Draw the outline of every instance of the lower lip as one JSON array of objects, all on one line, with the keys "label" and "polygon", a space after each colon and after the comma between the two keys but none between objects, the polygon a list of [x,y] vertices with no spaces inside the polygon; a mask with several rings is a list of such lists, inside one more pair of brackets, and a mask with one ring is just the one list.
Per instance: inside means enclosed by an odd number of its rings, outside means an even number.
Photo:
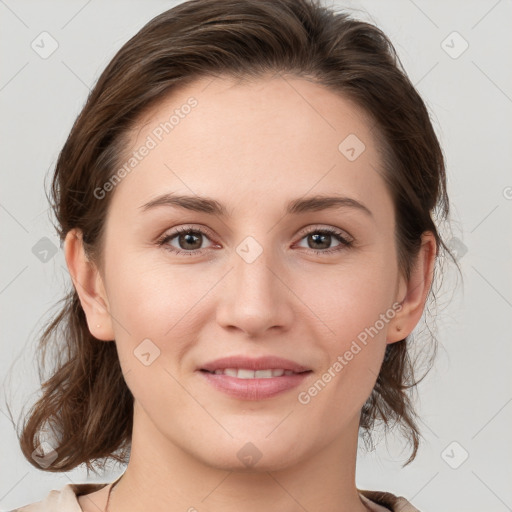
[{"label": "lower lip", "polygon": [[216,374],[203,371],[199,371],[213,387],[235,398],[246,400],[259,400],[269,398],[296,387],[311,373],[311,371],[289,375],[285,375],[278,377],[265,378],[243,379],[222,374]]}]

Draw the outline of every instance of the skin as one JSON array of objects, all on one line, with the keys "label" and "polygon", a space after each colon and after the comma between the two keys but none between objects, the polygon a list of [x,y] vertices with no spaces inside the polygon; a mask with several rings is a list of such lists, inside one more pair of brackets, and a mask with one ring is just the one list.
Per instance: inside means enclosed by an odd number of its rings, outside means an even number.
[{"label": "skin", "polygon": [[[112,494],[108,510],[199,511],[220,512],[275,510],[294,512],[299,509],[343,512],[366,511],[354,484],[360,411],[375,383],[387,344],[401,340],[412,331],[420,319],[433,276],[435,238],[426,232],[411,277],[407,282],[399,271],[394,237],[395,223],[392,199],[378,170],[381,164],[370,120],[354,103],[310,81],[296,77],[268,76],[239,84],[227,78],[204,78],[173,93],[142,117],[131,133],[129,152],[141,146],[156,126],[193,96],[199,103],[115,188],[106,222],[103,266],[96,265],[85,258],[79,231],[72,230],[66,238],[65,257],[92,333],[97,339],[116,344],[126,382],[135,398],[132,449],[128,468]],[[270,399],[247,401],[232,398],[211,387],[196,369],[209,360],[236,354],[255,356],[273,354],[299,362],[312,370],[302,385]],[[307,404],[298,402],[298,393],[311,387],[362,332],[399,301],[403,306],[353,359]],[[226,218],[164,206],[144,212],[138,207],[165,192],[213,197],[232,215]],[[285,216],[285,204],[291,199],[335,193],[357,199],[371,210],[372,216],[351,207]],[[185,251],[200,247],[200,255],[177,255],[156,244],[157,238],[179,226],[209,231],[192,242],[176,237],[166,245]],[[356,134],[367,148],[351,162],[338,149],[338,145],[350,134]],[[333,236],[323,244],[307,236],[331,226],[354,239],[354,246],[345,247]],[[135,348],[147,337],[160,349],[160,355],[147,367],[134,354]],[[250,264],[235,251],[247,236],[253,236],[263,252]],[[85,512],[103,510],[106,488],[78,499]],[[247,467],[237,454],[250,441],[262,455],[257,463]],[[323,255],[312,252],[338,247],[341,251]]]}]

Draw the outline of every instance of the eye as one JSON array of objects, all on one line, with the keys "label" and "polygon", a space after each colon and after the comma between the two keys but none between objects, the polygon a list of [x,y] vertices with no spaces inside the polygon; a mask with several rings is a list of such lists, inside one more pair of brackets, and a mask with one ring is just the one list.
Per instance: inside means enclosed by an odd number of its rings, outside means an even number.
[{"label": "eye", "polygon": [[[157,241],[157,245],[163,247],[173,253],[178,254],[184,254],[191,256],[201,253],[204,249],[202,246],[203,238],[209,238],[209,233],[203,229],[187,227],[179,227],[169,234],[165,234]],[[308,246],[308,250],[316,254],[327,255],[338,252],[353,245],[353,240],[345,235],[345,233],[334,228],[316,228],[304,234],[300,241],[307,239]],[[331,245],[333,237],[340,243],[332,248],[325,247]],[[175,239],[178,247],[170,243]]]},{"label": "eye", "polygon": [[[345,233],[334,228],[316,228],[306,233],[301,240],[307,239],[308,249],[316,254],[327,255],[338,252],[353,245],[353,239],[347,237]],[[333,248],[329,248],[325,250],[326,246],[329,246],[333,237],[340,243]]]},{"label": "eye", "polygon": [[[172,233],[166,234],[156,242],[157,244],[174,253],[179,254],[195,255],[202,251],[202,238],[207,237],[207,233],[201,229],[186,227],[179,227]],[[170,244],[171,240],[176,239],[178,246],[178,248]]]}]

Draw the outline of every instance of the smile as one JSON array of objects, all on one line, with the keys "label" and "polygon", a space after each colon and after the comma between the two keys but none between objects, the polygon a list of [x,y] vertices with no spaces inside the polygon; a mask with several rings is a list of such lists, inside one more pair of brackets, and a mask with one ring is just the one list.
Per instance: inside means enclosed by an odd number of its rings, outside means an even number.
[{"label": "smile", "polygon": [[207,372],[209,373],[213,373],[217,375],[226,375],[237,378],[242,379],[266,378],[279,377],[285,375],[292,375],[295,373],[303,373],[301,372],[293,372],[292,370],[278,369],[268,369],[256,370],[237,368],[227,368],[225,369],[218,369],[213,372]]}]

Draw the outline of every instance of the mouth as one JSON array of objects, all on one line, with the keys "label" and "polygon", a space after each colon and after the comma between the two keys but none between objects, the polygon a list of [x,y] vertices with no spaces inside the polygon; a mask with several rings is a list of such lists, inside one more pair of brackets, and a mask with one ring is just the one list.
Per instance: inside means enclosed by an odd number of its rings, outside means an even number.
[{"label": "mouth", "polygon": [[210,385],[214,390],[237,400],[250,401],[256,401],[268,399],[284,393],[289,392],[301,385],[313,370],[307,370],[297,372],[280,368],[255,370],[240,368],[225,368],[212,371],[204,369],[199,370],[198,373],[204,377],[206,383]]},{"label": "mouth", "polygon": [[241,400],[260,400],[267,399],[294,389],[304,381],[314,371],[295,361],[274,355],[263,355],[256,358],[241,354],[228,356],[202,364],[197,368],[198,372],[213,389],[231,397]]},{"label": "mouth", "polygon": [[281,368],[271,369],[264,369],[256,370],[241,368],[230,368],[218,369],[211,371],[203,368],[199,371],[210,374],[217,375],[224,375],[241,379],[269,379],[278,377],[296,375],[309,373],[313,370],[295,371]]}]

